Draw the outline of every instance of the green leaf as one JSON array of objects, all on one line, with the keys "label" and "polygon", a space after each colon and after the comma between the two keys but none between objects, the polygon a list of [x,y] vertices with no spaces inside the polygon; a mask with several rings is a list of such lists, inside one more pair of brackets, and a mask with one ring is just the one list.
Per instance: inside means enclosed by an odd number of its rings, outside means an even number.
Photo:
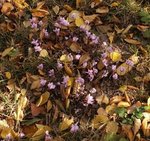
[{"label": "green leaf", "polygon": [[123,118],[124,117],[125,117],[127,110],[123,107],[117,107],[116,110],[115,110],[119,117]]},{"label": "green leaf", "polygon": [[105,135],[103,141],[119,141],[120,137],[120,136],[113,133],[108,133],[106,134]]},{"label": "green leaf", "polygon": [[127,139],[123,138],[122,138],[118,141],[129,141]]},{"label": "green leaf", "polygon": [[22,125],[24,125],[28,126],[33,124],[39,121],[41,121],[41,119],[37,118],[33,118],[35,119],[28,120],[24,120],[22,123]]},{"label": "green leaf", "polygon": [[147,30],[143,32],[143,36],[146,38],[150,38],[150,29]]}]

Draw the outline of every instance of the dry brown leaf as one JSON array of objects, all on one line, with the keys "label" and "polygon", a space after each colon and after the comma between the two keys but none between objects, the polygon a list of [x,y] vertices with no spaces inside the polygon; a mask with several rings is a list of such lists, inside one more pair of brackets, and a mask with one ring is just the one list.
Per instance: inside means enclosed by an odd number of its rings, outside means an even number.
[{"label": "dry brown leaf", "polygon": [[86,62],[90,60],[90,55],[87,53],[86,53],[82,55],[79,60],[79,65],[81,65]]},{"label": "dry brown leaf", "polygon": [[113,115],[115,112],[116,107],[117,109],[117,105],[113,103],[113,104],[107,106],[105,110],[109,115]]},{"label": "dry brown leaf", "polygon": [[102,0],[92,0],[91,5],[90,3],[91,8],[93,8],[97,6],[104,1]]},{"label": "dry brown leaf", "polygon": [[8,47],[10,48],[7,48],[3,51],[1,55],[3,56],[1,57],[4,57],[10,53],[13,49],[13,47]]},{"label": "dry brown leaf", "polygon": [[137,45],[141,44],[141,42],[137,40],[133,39],[125,38],[127,39],[124,39],[127,43]]},{"label": "dry brown leaf", "polygon": [[100,60],[97,65],[97,67],[100,71],[101,70],[105,67],[103,62],[101,61],[103,60]]},{"label": "dry brown leaf", "polygon": [[133,113],[133,111],[137,108],[141,107],[141,105],[142,105],[140,101],[137,101],[137,102],[128,108],[127,113],[129,114]]},{"label": "dry brown leaf", "polygon": [[80,52],[82,48],[81,47],[79,44],[74,42],[75,43],[72,43],[70,47],[71,51],[76,52],[76,53]]},{"label": "dry brown leaf", "polygon": [[150,120],[150,116],[149,118],[144,118],[142,122],[142,129],[144,136],[148,137],[149,135],[150,137],[150,122],[149,124]]},{"label": "dry brown leaf", "polygon": [[111,45],[113,43],[115,35],[115,32],[108,32],[107,35],[109,39]]},{"label": "dry brown leaf", "polygon": [[42,57],[48,57],[48,53],[46,49],[42,49],[40,52],[39,56]]},{"label": "dry brown leaf", "polygon": [[122,124],[122,128],[125,133],[129,139],[130,141],[134,141],[134,136],[132,130],[131,131],[132,126],[130,125]]},{"label": "dry brown leaf", "polygon": [[127,26],[127,29],[126,27],[122,33],[122,35],[127,34],[125,33],[129,33],[128,32],[133,25],[131,24]]},{"label": "dry brown leaf", "polygon": [[94,15],[83,15],[83,18],[84,20],[89,22],[90,23],[94,21],[98,15],[96,14],[92,14]]},{"label": "dry brown leaf", "polygon": [[97,111],[98,115],[102,115],[100,114],[107,116],[108,115],[106,111],[104,111],[106,110],[100,107]]},{"label": "dry brown leaf", "polygon": [[144,82],[149,82],[150,80],[150,73],[149,73],[145,75],[143,79]]},{"label": "dry brown leaf", "polygon": [[58,14],[60,9],[58,5],[57,5],[52,8],[56,15]]},{"label": "dry brown leaf", "polygon": [[106,6],[104,6],[96,9],[96,13],[103,14],[105,14],[109,12],[109,8]]},{"label": "dry brown leaf", "polygon": [[31,103],[31,112],[32,116],[38,116],[40,114],[44,113],[45,110],[44,107],[41,106],[37,107],[36,104]]},{"label": "dry brown leaf", "polygon": [[31,90],[40,88],[41,84],[40,86],[40,80],[34,80],[36,81],[32,81],[34,82],[32,83],[30,88]]},{"label": "dry brown leaf", "polygon": [[150,28],[150,26],[146,25],[137,25],[137,29],[141,31],[145,31]]},{"label": "dry brown leaf", "polygon": [[106,132],[109,133],[115,133],[115,135],[118,131],[118,123],[114,121],[109,121],[107,124],[106,128]]}]

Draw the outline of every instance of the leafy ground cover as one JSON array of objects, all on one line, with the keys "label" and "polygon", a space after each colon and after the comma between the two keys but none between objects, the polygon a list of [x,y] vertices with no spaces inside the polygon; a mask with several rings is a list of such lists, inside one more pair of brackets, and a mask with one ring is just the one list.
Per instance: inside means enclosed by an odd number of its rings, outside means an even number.
[{"label": "leafy ground cover", "polygon": [[47,0],[43,1],[33,0],[1,0],[0,3],[0,138],[5,141],[18,140],[23,141],[27,140],[39,141],[43,140],[48,141],[67,141],[71,140],[76,141],[146,141],[150,140],[150,47],[150,5],[148,1],[139,1],[129,0],[125,1],[99,0]]}]

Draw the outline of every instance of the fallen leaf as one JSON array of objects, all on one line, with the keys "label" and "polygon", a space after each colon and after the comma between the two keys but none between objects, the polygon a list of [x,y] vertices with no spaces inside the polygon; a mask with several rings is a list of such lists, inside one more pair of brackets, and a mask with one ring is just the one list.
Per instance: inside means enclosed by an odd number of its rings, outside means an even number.
[{"label": "fallen leaf", "polygon": [[2,52],[1,56],[2,54],[2,57],[4,57],[10,53],[13,49],[13,47],[9,47],[11,48],[7,48]]},{"label": "fallen leaf", "polygon": [[5,4],[2,4],[1,12],[5,14],[9,15],[10,13],[14,8],[14,7],[11,3],[7,2],[3,3]]},{"label": "fallen leaf", "polygon": [[70,76],[74,75],[73,74],[73,71],[71,69],[66,62],[64,65],[65,72]]},{"label": "fallen leaf", "polygon": [[42,94],[36,104],[37,108],[38,107],[44,104],[48,101],[50,94],[47,90],[46,92]]},{"label": "fallen leaf", "polygon": [[58,5],[57,5],[52,8],[56,15],[58,14],[60,9]]},{"label": "fallen leaf", "polygon": [[5,72],[5,75],[7,79],[11,79],[11,73],[9,72]]},{"label": "fallen leaf", "polygon": [[83,18],[84,20],[89,22],[90,23],[94,21],[98,15],[96,14],[92,14],[94,15],[83,15]]},{"label": "fallen leaf", "polygon": [[134,120],[134,127],[133,128],[134,136],[137,134],[140,129],[141,125],[141,120],[136,118]]},{"label": "fallen leaf", "polygon": [[13,0],[14,3],[16,7],[22,10],[28,7],[29,5],[24,1],[26,0]]},{"label": "fallen leaf", "polygon": [[82,26],[83,24],[84,26],[84,21],[81,17],[77,17],[75,20],[75,25],[78,27]]},{"label": "fallen leaf", "polygon": [[47,106],[47,112],[49,112],[52,108],[52,102],[49,100],[48,99]]},{"label": "fallen leaf", "polygon": [[82,48],[81,47],[78,43],[72,43],[70,46],[71,51],[76,52],[76,53],[80,52]]},{"label": "fallen leaf", "polygon": [[81,65],[86,62],[90,60],[90,55],[87,53],[86,53],[82,55],[79,60],[79,65]]},{"label": "fallen leaf", "polygon": [[40,88],[41,84],[40,86],[40,80],[37,80],[33,81],[30,88],[31,90]]},{"label": "fallen leaf", "polygon": [[109,102],[109,97],[108,99],[107,95],[103,94],[97,97],[96,98],[97,103],[100,105],[103,103],[108,104]]},{"label": "fallen leaf", "polygon": [[37,116],[45,111],[44,107],[40,106],[38,106],[40,107],[36,106],[36,104],[31,103],[31,112],[32,116]]},{"label": "fallen leaf", "polygon": [[144,76],[143,81],[146,82],[150,82],[150,73],[148,73]]},{"label": "fallen leaf", "polygon": [[98,115],[102,115],[100,114],[107,116],[108,115],[104,108],[102,108],[100,107],[97,111]]},{"label": "fallen leaf", "polygon": [[108,32],[107,35],[109,38],[110,44],[112,44],[114,40],[115,32],[110,33],[112,32]]},{"label": "fallen leaf", "polygon": [[129,107],[130,105],[130,103],[128,102],[122,101],[118,103],[118,107]]},{"label": "fallen leaf", "polygon": [[69,128],[74,121],[73,118],[70,119],[66,117],[64,117],[63,120],[59,125],[59,130],[62,131],[63,131]]},{"label": "fallen leaf", "polygon": [[142,129],[144,136],[149,137],[150,135],[150,122],[149,124],[150,120],[150,116],[149,118],[144,118],[142,122]]},{"label": "fallen leaf", "polygon": [[117,106],[116,104],[110,104],[112,105],[108,105],[105,109],[106,113],[110,114],[108,115],[113,115],[115,112],[115,110]]},{"label": "fallen leaf", "polygon": [[123,96],[114,96],[110,99],[110,103],[117,103],[121,102],[124,98]]},{"label": "fallen leaf", "polygon": [[103,14],[105,14],[109,12],[109,8],[106,6],[104,6],[96,9],[96,13]]},{"label": "fallen leaf", "polygon": [[127,39],[124,39],[127,43],[135,45],[137,45],[141,44],[141,42],[137,40],[133,39],[125,38]]},{"label": "fallen leaf", "polygon": [[47,57],[48,55],[48,53],[46,49],[42,49],[40,52],[39,56],[42,57]]},{"label": "fallen leaf", "polygon": [[125,133],[129,139],[130,141],[134,141],[134,137],[133,133],[131,129],[131,125],[122,124],[122,128]]},{"label": "fallen leaf", "polygon": [[106,128],[106,132],[109,133],[117,133],[118,131],[118,123],[114,121],[109,121],[107,124]]},{"label": "fallen leaf", "polygon": [[101,124],[106,124],[109,120],[107,116],[105,115],[96,115],[92,120],[92,127],[97,129],[97,127],[98,129]]}]

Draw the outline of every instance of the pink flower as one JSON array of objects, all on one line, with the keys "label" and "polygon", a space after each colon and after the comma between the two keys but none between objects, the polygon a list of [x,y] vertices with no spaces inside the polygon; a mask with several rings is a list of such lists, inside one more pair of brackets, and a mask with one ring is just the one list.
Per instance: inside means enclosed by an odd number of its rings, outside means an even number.
[{"label": "pink flower", "polygon": [[37,28],[37,23],[32,23],[31,26],[33,28]]},{"label": "pink flower", "polygon": [[42,86],[46,86],[45,85],[47,81],[45,79],[41,79],[40,81],[40,85]]},{"label": "pink flower", "polygon": [[116,65],[112,65],[112,67],[111,67],[113,71],[116,70]]},{"label": "pink flower", "polygon": [[58,60],[57,62],[57,69],[59,70],[63,68],[62,62],[61,64]]},{"label": "pink flower", "polygon": [[108,75],[108,71],[106,70],[105,69],[102,75],[102,77],[107,77]]},{"label": "pink flower", "polygon": [[73,37],[73,41],[76,42],[78,41],[78,38],[77,37]]},{"label": "pink flower", "polygon": [[46,37],[50,36],[49,35],[48,31],[46,30],[48,29],[43,29],[43,32],[45,36]]},{"label": "pink flower", "polygon": [[66,21],[64,17],[60,17],[59,19],[59,23],[64,26],[69,26],[70,25],[68,21],[67,20]]},{"label": "pink flower", "polygon": [[75,81],[78,83],[80,83],[82,86],[84,83],[84,79],[82,77],[78,77]]},{"label": "pink flower", "polygon": [[126,59],[126,64],[132,67],[134,66],[134,62],[133,61],[128,59],[127,61]]},{"label": "pink flower", "polygon": [[80,54],[77,54],[75,57],[76,60],[79,60],[81,56]]},{"label": "pink flower", "polygon": [[33,39],[31,43],[32,44],[36,46],[39,46],[40,44],[38,40]]},{"label": "pink flower", "polygon": [[51,134],[50,136],[49,131],[46,131],[45,134],[45,140],[43,141],[51,141],[52,139]]},{"label": "pink flower", "polygon": [[85,62],[82,64],[83,68],[86,68],[87,66],[87,62]]},{"label": "pink flower", "polygon": [[106,58],[107,57],[107,53],[102,53],[101,56],[102,58]]},{"label": "pink flower", "polygon": [[91,94],[93,94],[97,92],[95,88],[92,88],[90,91]]},{"label": "pink flower", "polygon": [[41,19],[41,22],[40,20],[38,24],[41,26],[43,25],[43,21]]},{"label": "pink flower", "polygon": [[53,82],[49,82],[48,85],[47,85],[50,90],[55,89],[56,85],[55,86]]},{"label": "pink flower", "polygon": [[113,79],[117,80],[115,79],[118,79],[118,74],[114,73],[116,74],[113,74],[112,78],[113,76]]},{"label": "pink flower", "polygon": [[49,72],[49,76],[54,76],[54,69],[50,69],[52,70],[49,70],[48,74]]},{"label": "pink flower", "polygon": [[124,72],[125,70],[125,68],[121,66],[120,69],[121,72]]},{"label": "pink flower", "polygon": [[39,52],[43,49],[39,46],[35,46],[35,48],[34,46],[35,52]]},{"label": "pink flower", "polygon": [[72,124],[70,131],[71,133],[75,133],[76,132],[79,130],[79,126],[77,124],[76,122],[76,124]]},{"label": "pink flower", "polygon": [[32,17],[32,19],[30,19],[31,24],[32,23],[36,23],[37,22],[37,18],[36,17]]},{"label": "pink flower", "polygon": [[63,79],[62,85],[63,83],[65,87],[67,87],[69,78],[69,76],[64,76]]},{"label": "pink flower", "polygon": [[107,67],[108,65],[108,60],[107,59],[103,59],[102,62],[104,65],[105,66]]},{"label": "pink flower", "polygon": [[55,32],[58,37],[60,33],[60,28],[55,28],[53,31]]},{"label": "pink flower", "polygon": [[93,70],[88,69],[88,72],[87,72],[89,76],[89,80],[92,81],[94,79],[94,75]]},{"label": "pink flower", "polygon": [[93,104],[94,103],[94,99],[93,96],[92,96],[89,94],[88,94],[85,99],[87,104]]},{"label": "pink flower", "polygon": [[42,65],[44,64],[40,64],[36,67],[41,70],[42,70],[44,66]]}]

